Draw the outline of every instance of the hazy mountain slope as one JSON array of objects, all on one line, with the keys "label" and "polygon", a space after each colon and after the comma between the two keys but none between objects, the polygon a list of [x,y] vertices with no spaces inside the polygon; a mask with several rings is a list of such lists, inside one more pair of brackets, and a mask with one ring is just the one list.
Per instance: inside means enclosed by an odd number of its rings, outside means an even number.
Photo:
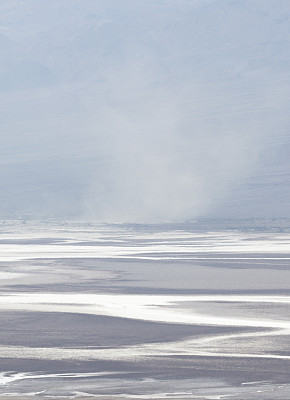
[{"label": "hazy mountain slope", "polygon": [[200,1],[114,0],[66,0],[43,2],[36,0],[2,0],[0,7],[0,90],[1,118],[0,149],[0,212],[3,217],[30,214],[36,217],[45,215],[63,217],[77,215],[117,221],[150,221],[190,219],[199,216],[288,216],[289,178],[289,130],[290,4],[288,0],[206,0]]}]

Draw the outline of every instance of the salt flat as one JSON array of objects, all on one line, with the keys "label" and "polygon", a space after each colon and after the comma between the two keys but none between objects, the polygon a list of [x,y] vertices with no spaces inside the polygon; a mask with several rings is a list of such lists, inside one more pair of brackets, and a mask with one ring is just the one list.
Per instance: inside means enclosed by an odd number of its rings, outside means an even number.
[{"label": "salt flat", "polygon": [[290,301],[289,248],[290,234],[247,231],[176,229],[161,227],[144,227],[72,224],[60,227],[53,223],[49,226],[36,223],[27,226],[11,222],[10,226],[3,226],[0,239],[0,259],[3,273],[0,298],[0,343],[1,365],[0,396],[5,399],[29,396],[34,398],[151,399],[175,398],[180,399],[216,399],[226,395],[230,399],[239,399],[248,396],[259,399],[286,399],[289,394],[289,384],[286,366],[290,361],[290,325],[289,321]]}]

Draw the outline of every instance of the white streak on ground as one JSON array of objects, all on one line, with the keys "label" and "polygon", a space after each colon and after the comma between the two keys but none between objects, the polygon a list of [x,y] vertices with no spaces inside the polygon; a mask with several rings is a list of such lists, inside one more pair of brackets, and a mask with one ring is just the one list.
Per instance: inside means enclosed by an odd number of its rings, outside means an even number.
[{"label": "white streak on ground", "polygon": [[290,304],[290,297],[286,296],[223,296],[219,295],[211,296],[200,295],[196,296],[165,296],[131,295],[85,294],[27,294],[13,294],[0,296],[0,310],[19,310],[49,312],[60,312],[79,313],[95,315],[103,315],[167,323],[178,323],[194,325],[203,325],[256,328],[269,328],[265,331],[243,333],[239,332],[209,337],[193,337],[187,340],[164,343],[144,344],[133,346],[126,346],[112,349],[74,348],[67,349],[50,347],[51,348],[34,348],[19,346],[1,346],[0,350],[2,358],[10,357],[52,359],[101,359],[105,360],[130,359],[142,359],[147,356],[165,356],[190,355],[249,358],[264,358],[290,360],[290,356],[278,354],[268,353],[266,349],[253,353],[246,350],[238,352],[229,345],[226,352],[221,348],[220,342],[227,344],[228,341],[261,337],[271,337],[285,335],[290,335],[290,321],[267,318],[260,319],[238,318],[233,316],[221,317],[210,315],[210,309],[207,315],[195,313],[194,310],[178,308],[185,302],[207,302],[212,303],[220,301],[228,303],[236,302],[243,303],[262,303],[270,305],[275,304]]},{"label": "white streak on ground", "polygon": [[[44,243],[33,242],[13,243],[13,240],[17,241],[17,236],[10,234],[1,235],[2,240],[13,238],[11,243],[0,242],[0,261],[3,262],[33,259],[74,258],[108,258],[113,259],[124,258],[152,260],[207,259],[207,255],[213,255],[213,259],[254,259],[289,260],[290,235],[282,234],[247,234],[228,231],[226,235],[218,232],[212,232],[204,234],[188,234],[176,231],[170,233],[164,232],[149,235],[137,234],[134,238],[125,230],[120,230],[112,233],[112,237],[108,240],[112,243],[106,243],[107,238],[105,229],[101,229],[96,232],[87,232],[83,234],[79,232],[69,232],[70,239],[65,238],[62,232],[56,234],[61,237],[56,243],[52,243],[48,240]],[[31,232],[29,239],[49,238],[53,234],[49,232]],[[262,258],[255,256],[255,254],[263,254]],[[230,252],[238,255],[227,256]],[[273,252],[279,257],[272,257]],[[265,257],[268,253],[272,258]],[[200,258],[201,252],[205,257]],[[226,257],[219,257],[221,253]],[[244,253],[247,258],[241,257]],[[22,240],[26,237],[24,233]],[[281,257],[282,253],[286,257]],[[253,254],[253,258],[249,255]]]}]

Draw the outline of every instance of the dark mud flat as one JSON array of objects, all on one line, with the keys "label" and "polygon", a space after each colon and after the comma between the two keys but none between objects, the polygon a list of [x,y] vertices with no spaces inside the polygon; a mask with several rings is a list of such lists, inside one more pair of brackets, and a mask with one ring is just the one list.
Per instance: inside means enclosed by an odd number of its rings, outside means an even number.
[{"label": "dark mud flat", "polygon": [[0,312],[0,345],[6,346],[51,347],[74,348],[87,347],[102,348],[135,345],[145,343],[169,342],[196,336],[206,336],[229,333],[251,331],[246,329],[226,327],[203,326],[193,325],[171,324],[152,322],[147,321],[97,315],[89,315],[68,313],[15,311],[11,312]]},{"label": "dark mud flat", "polygon": [[[289,382],[289,376],[290,360],[276,360],[249,358],[190,356],[177,356],[157,356],[137,362],[133,361],[101,360],[94,360],[90,361],[86,360],[50,360],[15,358],[6,358],[1,360],[1,369],[10,372],[17,371],[23,373],[45,374],[84,373],[103,373],[107,380],[114,379],[120,379],[120,382],[127,379],[136,380],[153,379],[163,381],[168,381],[176,379],[186,380],[187,379],[214,379],[222,381],[234,386],[242,384],[243,382],[262,381],[272,381],[278,383],[285,383]],[[111,374],[106,376],[107,372]]]},{"label": "dark mud flat", "polygon": [[[234,361],[227,358],[211,359],[200,357],[190,360],[181,360],[178,356],[171,359],[156,360],[152,359],[142,367],[133,363],[124,363],[92,362],[59,364],[58,372],[54,370],[57,362],[46,365],[47,369],[43,371],[44,364],[40,363],[34,364],[34,360],[25,360],[26,368],[30,368],[30,375],[34,368],[37,375],[42,373],[48,378],[39,379],[36,374],[22,381],[11,382],[9,389],[1,387],[0,398],[7,400],[12,398],[16,400],[37,399],[58,399],[67,400],[73,398],[81,400],[85,399],[104,400],[139,400],[141,392],[144,399],[162,400],[170,398],[179,400],[183,399],[196,400],[226,398],[232,400],[283,400],[288,400],[290,392],[288,382],[288,375],[289,363],[284,364],[284,372],[282,372],[283,365],[276,363],[270,364],[253,360],[238,360]],[[110,371],[111,375],[96,377],[80,377],[80,371]],[[61,369],[67,374],[69,370],[76,375],[69,378],[57,377],[51,377],[54,373],[59,373]],[[6,360],[11,362],[7,366],[14,366],[13,360]],[[25,397],[30,392],[30,396]]]}]

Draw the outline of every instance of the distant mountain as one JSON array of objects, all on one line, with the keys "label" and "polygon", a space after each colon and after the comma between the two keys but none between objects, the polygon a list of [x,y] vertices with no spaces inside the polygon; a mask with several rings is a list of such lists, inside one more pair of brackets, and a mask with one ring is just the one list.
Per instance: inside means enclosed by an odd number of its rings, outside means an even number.
[{"label": "distant mountain", "polygon": [[80,215],[106,221],[151,222],[186,220],[203,216],[239,218],[252,217],[285,217],[289,215],[289,162],[290,44],[290,2],[286,0],[65,0],[38,1],[2,0],[0,7],[0,104],[1,108],[0,159],[0,216],[5,217],[28,215],[35,217],[51,216],[61,218]]}]

